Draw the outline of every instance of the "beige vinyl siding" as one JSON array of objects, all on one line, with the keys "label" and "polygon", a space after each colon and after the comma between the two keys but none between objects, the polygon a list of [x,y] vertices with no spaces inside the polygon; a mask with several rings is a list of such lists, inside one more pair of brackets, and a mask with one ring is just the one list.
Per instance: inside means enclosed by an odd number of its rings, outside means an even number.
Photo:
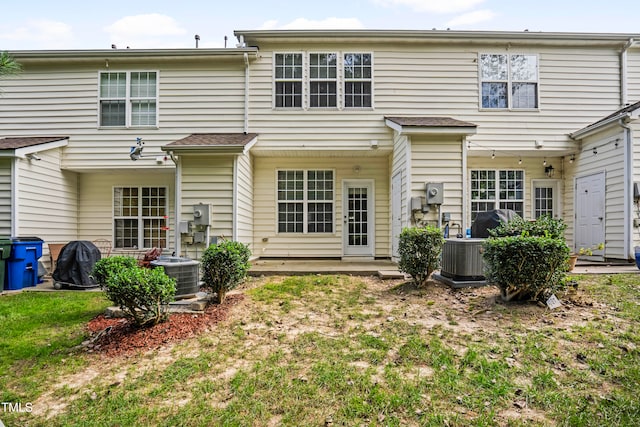
[{"label": "beige vinyl siding", "polygon": [[18,159],[19,172],[18,197],[18,207],[19,217],[15,234],[19,236],[35,236],[44,240],[42,261],[48,266],[49,255],[47,243],[60,243],[78,239],[78,201],[77,197],[78,177],[76,173],[60,170],[61,149],[52,149],[38,153],[39,160]]},{"label": "beige vinyl siding", "polygon": [[[341,158],[316,157],[312,158],[278,158],[254,157],[254,255],[264,257],[342,257],[342,247],[343,217],[342,213],[343,181],[350,179],[373,179],[375,190],[375,257],[390,257],[389,163],[387,157]],[[284,169],[334,169],[334,221],[335,229],[333,233],[277,233],[276,171]],[[354,169],[354,165],[360,167],[359,173]]]},{"label": "beige vinyl siding", "polygon": [[[181,194],[180,221],[194,221],[193,206],[200,203],[212,205],[210,237],[233,239],[233,189],[234,156],[191,156],[183,155],[181,159],[182,178],[181,185]],[[181,255],[196,259],[200,258],[202,251],[206,248],[205,244],[197,244],[191,245],[181,244]]]},{"label": "beige vinyl siding", "polygon": [[409,226],[409,191],[410,191],[408,182],[409,170],[411,163],[410,158],[409,141],[407,136],[396,133],[394,133],[393,144],[393,149],[391,171],[392,169],[391,179],[398,174],[401,174],[402,179],[401,198],[401,218],[402,228]]},{"label": "beige vinyl siding", "polygon": [[252,249],[253,243],[253,172],[252,158],[249,154],[245,154],[238,157],[237,162],[237,182],[236,195],[237,205],[236,226],[238,235],[234,237],[236,240],[246,244],[251,244],[250,249]]},{"label": "beige vinyl siding", "polygon": [[[458,224],[462,227],[462,205],[463,201],[462,144],[460,137],[422,137],[412,136],[411,141],[411,196],[426,198],[426,183],[443,183],[444,195],[444,201],[439,212],[451,212],[451,222]],[[430,211],[424,215],[423,221],[431,225],[438,226],[438,208],[432,205]],[[452,229],[457,231],[456,226]]]},{"label": "beige vinyl siding", "polygon": [[[598,133],[583,140],[580,152],[576,156],[576,178],[587,176],[601,172],[605,173],[605,250],[604,257],[609,258],[628,258],[624,252],[624,223],[625,219],[624,196],[624,132],[618,127]],[[593,147],[597,147],[597,154],[593,153]],[[617,141],[618,147],[614,146]],[[575,188],[575,179],[573,187]]]},{"label": "beige vinyl siding", "polygon": [[9,237],[11,234],[11,224],[12,188],[11,184],[12,168],[13,159],[5,158],[0,158],[0,237]]},{"label": "beige vinyl siding", "polygon": [[168,218],[166,224],[171,227],[168,233],[168,251],[174,247],[175,237],[174,223],[175,201],[175,183],[173,174],[165,173],[138,171],[118,171],[111,173],[84,173],[79,175],[78,238],[84,240],[94,240],[99,238],[110,240],[114,245],[113,194],[113,188],[134,186],[141,187],[166,187],[168,191],[167,199],[168,205]]},{"label": "beige vinyl siding", "polygon": [[636,48],[628,50],[627,63],[627,68],[628,72],[627,79],[627,102],[630,104],[640,101],[640,49]]},{"label": "beige vinyl siding", "polygon": [[[242,132],[244,124],[244,66],[240,59],[231,62],[215,59],[199,62],[182,59],[174,62],[132,64],[122,67],[112,60],[107,70],[104,60],[84,65],[50,67],[27,63],[23,72],[17,77],[3,80],[3,101],[0,105],[0,134],[16,136],[60,135],[70,137],[62,164],[63,168],[77,170],[134,167],[138,169],[175,168],[171,160],[160,164],[150,159],[139,160],[134,164],[127,155],[139,136],[145,141],[144,155],[164,155],[160,147],[193,133],[202,132]],[[158,114],[159,128],[98,128],[98,84],[100,71],[141,71],[157,71],[159,89]]]},{"label": "beige vinyl siding", "polygon": [[392,149],[392,134],[385,126],[383,117],[391,115],[427,115],[448,116],[478,124],[478,134],[471,137],[470,152],[490,148],[503,150],[534,149],[534,140],[543,140],[547,150],[566,149],[575,145],[566,134],[596,121],[619,107],[619,56],[617,51],[610,49],[538,46],[512,47],[509,53],[529,53],[539,55],[539,109],[532,111],[479,110],[478,53],[507,53],[506,47],[480,44],[473,46],[454,44],[442,46],[432,44],[416,45],[383,44],[365,45],[347,42],[341,45],[311,45],[307,51],[373,52],[374,109],[315,110],[272,109],[272,52],[292,51],[292,45],[261,45],[262,57],[252,65],[250,114],[252,130],[261,134],[261,141],[256,150],[299,148],[303,143],[307,149],[334,150],[341,148],[366,146],[370,139],[378,139],[382,148]]}]

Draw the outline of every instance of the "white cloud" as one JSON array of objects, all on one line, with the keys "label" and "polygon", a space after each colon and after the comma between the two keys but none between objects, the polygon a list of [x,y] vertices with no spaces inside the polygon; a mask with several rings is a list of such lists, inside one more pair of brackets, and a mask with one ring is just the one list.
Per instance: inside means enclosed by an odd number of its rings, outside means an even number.
[{"label": "white cloud", "polygon": [[14,27],[3,26],[0,32],[0,43],[9,48],[12,42],[18,42],[29,49],[61,49],[68,48],[73,39],[73,34],[71,26],[62,22],[43,19],[35,19]]},{"label": "white cloud", "polygon": [[106,27],[105,31],[109,34],[111,43],[116,44],[120,49],[129,46],[132,48],[151,48],[184,47],[187,43],[191,46],[194,43],[184,37],[187,32],[172,18],[168,16],[159,14],[146,14],[142,15],[127,16]]},{"label": "white cloud", "polygon": [[441,14],[462,12],[470,9],[484,2],[486,0],[373,0],[374,3],[387,7],[405,6],[415,11],[420,12],[443,13]]},{"label": "white cloud", "polygon": [[284,25],[278,25],[278,21],[274,20],[267,21],[259,28],[263,30],[284,29],[362,29],[364,26],[361,21],[356,18],[341,18],[331,17],[323,20],[311,20],[304,18],[298,18]]},{"label": "white cloud", "polygon": [[492,19],[497,16],[493,11],[489,10],[479,10],[471,12],[456,17],[447,22],[446,26],[453,27],[462,27],[475,24],[482,22],[488,21]]}]

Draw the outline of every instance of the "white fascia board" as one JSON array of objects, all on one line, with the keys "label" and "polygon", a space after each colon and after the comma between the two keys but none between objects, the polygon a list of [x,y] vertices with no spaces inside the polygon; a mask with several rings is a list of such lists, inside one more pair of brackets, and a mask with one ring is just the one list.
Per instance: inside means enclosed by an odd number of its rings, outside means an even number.
[{"label": "white fascia board", "polygon": [[13,150],[13,155],[3,156],[6,157],[15,157],[23,159],[29,154],[41,152],[57,148],[63,147],[68,145],[68,139],[65,138],[57,141],[25,147]]}]

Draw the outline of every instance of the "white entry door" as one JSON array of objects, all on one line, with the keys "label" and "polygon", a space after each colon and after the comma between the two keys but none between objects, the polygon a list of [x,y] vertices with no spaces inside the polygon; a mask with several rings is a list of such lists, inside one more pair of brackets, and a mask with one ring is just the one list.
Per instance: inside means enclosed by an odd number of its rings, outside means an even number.
[{"label": "white entry door", "polygon": [[603,256],[605,251],[599,250],[595,250],[594,248],[605,242],[605,174],[602,172],[597,174],[576,178],[576,193],[575,197],[576,215],[575,240],[576,250],[583,248],[592,248],[594,256]]},{"label": "white entry door", "polygon": [[343,182],[343,252],[345,256],[374,257],[374,213],[373,209],[374,203],[374,198],[373,181],[369,180],[351,180]]},{"label": "white entry door", "polygon": [[391,185],[392,219],[391,227],[392,229],[392,257],[399,257],[399,237],[402,231],[402,174],[398,173],[393,176]]}]

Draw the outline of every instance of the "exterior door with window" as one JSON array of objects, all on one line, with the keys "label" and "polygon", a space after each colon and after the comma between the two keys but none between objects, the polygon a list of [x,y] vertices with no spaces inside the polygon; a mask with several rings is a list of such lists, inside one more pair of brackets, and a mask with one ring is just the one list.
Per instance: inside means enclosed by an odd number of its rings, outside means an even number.
[{"label": "exterior door with window", "polygon": [[559,184],[557,180],[535,180],[532,182],[533,192],[532,215],[535,220],[546,215],[554,218],[558,218],[560,212],[559,203]]},{"label": "exterior door with window", "polygon": [[369,180],[354,180],[343,182],[343,253],[345,257],[353,256],[366,257],[374,257],[374,211],[373,213],[374,200],[373,181]]}]

